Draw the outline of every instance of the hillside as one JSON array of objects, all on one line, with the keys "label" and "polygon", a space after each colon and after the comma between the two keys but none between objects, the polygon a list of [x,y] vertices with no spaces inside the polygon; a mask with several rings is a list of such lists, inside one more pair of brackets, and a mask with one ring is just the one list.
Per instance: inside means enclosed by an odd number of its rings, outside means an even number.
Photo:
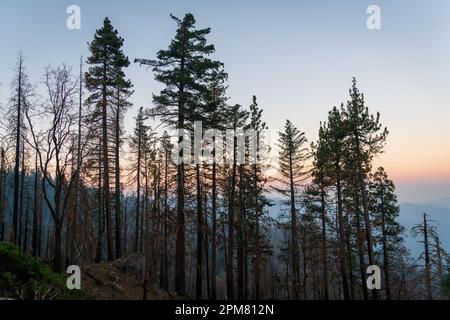
[{"label": "hillside", "polygon": [[82,288],[86,293],[90,299],[97,300],[143,300],[145,291],[147,291],[145,299],[150,300],[174,300],[184,298],[162,290],[158,286],[149,287],[145,290],[143,278],[144,271],[143,267],[144,263],[143,257],[139,255],[132,255],[112,262],[88,265],[82,268]]}]

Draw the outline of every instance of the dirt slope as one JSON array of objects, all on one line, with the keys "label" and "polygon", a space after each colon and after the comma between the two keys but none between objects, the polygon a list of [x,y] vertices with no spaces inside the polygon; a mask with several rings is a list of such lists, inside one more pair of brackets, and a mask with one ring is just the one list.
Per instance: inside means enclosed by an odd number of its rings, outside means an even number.
[{"label": "dirt slope", "polygon": [[[101,300],[143,300],[144,294],[144,287],[143,283],[144,273],[144,260],[142,256],[134,255],[129,257],[108,263],[93,264],[82,267],[82,278],[81,280],[82,288],[88,295],[90,299]],[[163,291],[156,286],[152,288],[148,286],[146,298],[149,300],[166,300],[181,299],[182,297]]]}]

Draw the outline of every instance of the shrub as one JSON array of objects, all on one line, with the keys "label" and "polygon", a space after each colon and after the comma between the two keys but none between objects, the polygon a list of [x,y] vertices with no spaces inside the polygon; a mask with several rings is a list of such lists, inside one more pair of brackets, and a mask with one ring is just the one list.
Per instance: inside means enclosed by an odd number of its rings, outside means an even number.
[{"label": "shrub", "polygon": [[44,264],[37,259],[20,251],[17,247],[9,243],[4,242],[0,242],[0,296],[15,299],[40,300],[67,299],[80,299],[85,297],[84,293],[80,290],[68,290],[66,286],[66,277],[61,274],[54,273]]},{"label": "shrub", "polygon": [[444,278],[444,279],[441,285],[442,292],[445,297],[450,298],[450,273],[448,273]]}]

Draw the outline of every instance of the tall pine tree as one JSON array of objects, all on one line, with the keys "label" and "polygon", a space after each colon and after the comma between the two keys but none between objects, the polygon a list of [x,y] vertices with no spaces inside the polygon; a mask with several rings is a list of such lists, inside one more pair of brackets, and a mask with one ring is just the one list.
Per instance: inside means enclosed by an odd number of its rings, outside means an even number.
[{"label": "tall pine tree", "polygon": [[105,17],[102,28],[96,31],[93,41],[89,44],[90,54],[87,61],[89,68],[85,75],[85,80],[86,86],[90,93],[87,101],[97,107],[96,114],[100,120],[101,126],[102,138],[103,194],[106,217],[107,245],[107,257],[109,261],[114,260],[112,214],[110,190],[110,162],[108,133],[108,116],[111,112],[114,96],[127,91],[131,86],[129,82],[124,80],[122,69],[129,65],[129,60],[123,53],[122,48],[124,40],[118,35],[118,31],[114,29],[109,19]]},{"label": "tall pine tree", "polygon": [[[178,25],[175,37],[171,42],[168,49],[159,51],[156,60],[140,59],[134,61],[142,64],[152,66],[157,80],[166,86],[160,93],[152,98],[157,106],[149,111],[152,116],[161,116],[163,122],[173,125],[178,129],[185,129],[188,120],[192,118],[192,113],[196,111],[199,95],[208,90],[209,80],[212,74],[220,68],[222,64],[207,57],[215,51],[213,45],[207,44],[206,36],[210,33],[210,28],[200,29],[195,28],[196,21],[193,15],[188,12],[182,20],[172,15],[170,16]],[[177,177],[177,224],[176,247],[175,280],[175,288],[178,293],[186,294],[185,234],[185,162],[178,164]],[[179,144],[183,143],[183,136],[179,135]],[[180,156],[183,157],[183,150],[179,150]]]}]

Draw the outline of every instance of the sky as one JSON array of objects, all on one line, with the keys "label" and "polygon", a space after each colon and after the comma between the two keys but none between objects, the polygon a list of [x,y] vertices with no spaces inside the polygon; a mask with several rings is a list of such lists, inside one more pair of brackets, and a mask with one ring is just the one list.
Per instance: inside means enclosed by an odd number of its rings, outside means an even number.
[{"label": "sky", "polygon": [[[32,81],[40,82],[45,66],[69,63],[76,69],[81,55],[88,56],[87,45],[107,15],[125,40],[124,51],[131,61],[137,58],[154,58],[157,51],[167,47],[177,26],[169,17],[170,13],[180,17],[189,11],[195,15],[198,28],[211,27],[209,41],[216,46],[214,57],[224,62],[228,77],[230,103],[250,105],[253,94],[257,96],[259,105],[264,109],[264,118],[271,129],[281,129],[287,118],[304,131],[311,142],[316,139],[320,121],[325,121],[329,109],[346,101],[352,77],[356,77],[371,112],[381,112],[381,121],[390,130],[384,154],[376,159],[376,165],[383,165],[397,186],[397,193],[401,202],[418,202],[450,197],[450,1],[444,0],[370,0],[318,0],[314,1],[284,0],[230,0],[224,1],[202,0],[155,0],[151,1],[83,0],[0,0],[0,103],[6,104],[10,93],[9,84],[13,76],[13,67],[20,49],[26,57],[25,64]],[[125,74],[134,82],[133,108],[126,115],[126,131],[131,133],[137,108],[152,106],[151,97],[161,89],[150,70],[132,63]],[[81,30],[70,30],[65,26],[68,15],[65,11],[70,4],[81,8]],[[369,16],[366,12],[369,5],[378,5],[381,11],[381,30],[369,30],[365,24]]]}]

